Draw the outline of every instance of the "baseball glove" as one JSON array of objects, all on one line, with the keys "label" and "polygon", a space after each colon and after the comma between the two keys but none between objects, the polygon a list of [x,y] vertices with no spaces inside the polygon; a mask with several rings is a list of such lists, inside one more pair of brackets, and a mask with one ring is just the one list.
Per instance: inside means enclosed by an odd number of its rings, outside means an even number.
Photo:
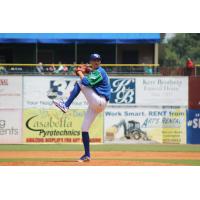
[{"label": "baseball glove", "polygon": [[82,65],[76,67],[75,70],[76,75],[78,75],[79,70],[80,71],[84,74],[87,74],[91,72],[91,68],[87,65],[86,64],[82,64]]}]

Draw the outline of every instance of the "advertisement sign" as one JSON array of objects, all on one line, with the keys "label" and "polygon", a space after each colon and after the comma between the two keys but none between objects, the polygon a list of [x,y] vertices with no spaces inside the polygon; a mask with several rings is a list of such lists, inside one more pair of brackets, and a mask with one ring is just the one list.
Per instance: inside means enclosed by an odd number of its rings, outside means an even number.
[{"label": "advertisement sign", "polygon": [[22,143],[22,126],[21,128],[22,120],[22,114],[20,110],[4,110],[0,109],[0,144],[18,144]]},{"label": "advertisement sign", "polygon": [[[111,98],[108,106],[176,106],[188,106],[188,77],[110,77],[111,89]],[[29,77],[24,77],[24,108],[35,108],[50,109],[54,108],[52,104],[52,99],[60,98],[67,99],[76,82],[79,79],[76,77],[70,76],[64,77],[57,77],[53,76],[45,77],[27,76]],[[87,107],[87,102],[83,94],[81,92],[70,107],[73,109],[82,109]]]},{"label": "advertisement sign", "polygon": [[188,106],[188,77],[141,77],[136,79],[136,98],[137,104],[142,105],[148,105],[148,106],[152,105],[156,106],[160,105],[161,106]]},{"label": "advertisement sign", "polygon": [[[63,98],[65,100],[69,96],[72,89],[73,89],[74,85],[78,79],[77,77],[67,76],[66,77],[62,76],[57,77],[53,76],[44,76],[40,77],[32,76],[26,76],[28,77],[24,77],[24,107],[27,108],[32,108],[51,109],[56,107],[52,104],[52,100],[59,98]],[[81,92],[78,96],[74,101],[70,108],[74,108],[79,109],[87,108],[87,102],[83,94]]]},{"label": "advertisement sign", "polygon": [[21,109],[22,107],[22,77],[20,76],[0,76],[0,109]]},{"label": "advertisement sign", "polygon": [[110,104],[115,104],[124,105],[124,104],[128,105],[132,105],[136,103],[135,100],[135,78],[110,78],[111,89],[111,93]]},{"label": "advertisement sign", "polygon": [[[81,143],[81,127],[84,117],[86,110],[76,109],[70,109],[67,113],[63,114],[60,110],[54,109],[44,109],[30,108],[24,110],[23,128],[24,134],[24,143]],[[89,132],[90,134],[90,141],[93,143],[101,143],[103,136],[103,114],[101,113],[95,120],[92,125]]]},{"label": "advertisement sign", "polygon": [[200,77],[189,77],[189,108],[192,109],[200,109],[200,91],[199,93],[200,89]]},{"label": "advertisement sign", "polygon": [[188,106],[188,77],[117,77],[110,77],[111,89],[111,99],[109,105],[112,106],[118,105],[125,106]]},{"label": "advertisement sign", "polygon": [[187,112],[187,143],[190,144],[200,144],[200,110],[195,110],[189,109]]},{"label": "advertisement sign", "polygon": [[131,108],[118,108],[117,110],[114,108],[107,108],[104,115],[104,141],[107,143],[119,143],[150,144],[154,143],[177,144],[186,144],[186,113],[185,109],[169,109],[147,108],[139,108],[135,109]]}]

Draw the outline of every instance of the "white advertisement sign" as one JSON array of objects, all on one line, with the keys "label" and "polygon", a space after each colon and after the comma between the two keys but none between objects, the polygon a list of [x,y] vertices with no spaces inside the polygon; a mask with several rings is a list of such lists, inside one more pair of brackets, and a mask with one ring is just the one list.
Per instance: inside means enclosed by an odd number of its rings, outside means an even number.
[{"label": "white advertisement sign", "polygon": [[[79,80],[77,77],[73,77],[65,76],[67,77],[55,76],[45,76],[41,77],[35,76],[25,76],[24,79],[24,108],[33,108],[48,109],[55,108],[55,107],[52,103],[53,100],[59,98],[63,98],[63,100],[66,100],[74,86],[74,84]],[[81,92],[78,96],[74,101],[70,108],[75,108],[77,109],[82,108],[86,108],[87,106],[87,102],[83,94]]]},{"label": "white advertisement sign", "polygon": [[115,109],[117,108],[107,108],[104,113],[104,139],[105,143],[122,143],[145,144],[159,143],[172,144],[186,144],[186,109],[169,109],[147,108],[136,108],[138,109],[130,108],[122,108]]},{"label": "white advertisement sign", "polygon": [[0,109],[21,109],[22,107],[22,77],[20,76],[0,76]]},{"label": "white advertisement sign", "polygon": [[188,106],[188,77],[110,77],[111,89],[111,97],[109,105],[114,107],[115,105],[119,106]]},{"label": "white advertisement sign", "polygon": [[152,106],[150,105],[157,106],[188,106],[188,78],[186,77],[139,77],[141,78],[136,78],[136,104],[142,106]]},{"label": "white advertisement sign", "polygon": [[4,110],[0,109],[0,144],[18,144],[22,143],[22,114],[21,110]]},{"label": "white advertisement sign", "polygon": [[[188,106],[188,77],[110,77],[111,89],[111,96],[109,106],[152,106]],[[46,76],[42,77],[30,76],[26,76],[24,79],[24,108],[36,108],[47,109],[54,108],[51,100],[58,98],[62,98],[66,100],[78,79],[77,77],[69,76],[64,77],[58,76]],[[80,91],[80,93],[71,106],[71,108],[80,109],[85,109],[87,106],[87,102],[83,94]]]}]

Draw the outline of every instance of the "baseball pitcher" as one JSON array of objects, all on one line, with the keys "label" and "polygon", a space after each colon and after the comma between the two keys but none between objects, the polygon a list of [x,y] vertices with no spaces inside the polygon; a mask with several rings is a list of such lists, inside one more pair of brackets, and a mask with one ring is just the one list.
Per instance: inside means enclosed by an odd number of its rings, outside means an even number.
[{"label": "baseball pitcher", "polygon": [[111,90],[109,79],[107,74],[105,70],[100,66],[101,62],[101,58],[100,55],[95,53],[90,55],[90,61],[91,69],[86,64],[76,68],[76,74],[80,77],[80,81],[75,84],[73,89],[70,94],[69,98],[65,101],[61,100],[54,100],[53,102],[62,112],[66,113],[73,101],[78,95],[82,91],[88,103],[88,107],[82,126],[82,139],[84,147],[85,153],[78,161],[83,162],[90,161],[91,157],[90,152],[89,129],[93,121],[95,120],[96,116],[104,110],[110,98],[110,94]]}]

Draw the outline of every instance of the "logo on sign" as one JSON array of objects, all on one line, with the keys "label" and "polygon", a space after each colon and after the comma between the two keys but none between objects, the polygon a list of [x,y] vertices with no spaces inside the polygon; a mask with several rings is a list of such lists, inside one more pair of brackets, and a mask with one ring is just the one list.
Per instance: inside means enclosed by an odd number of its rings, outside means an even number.
[{"label": "logo on sign", "polygon": [[0,118],[0,135],[18,135],[19,134],[19,130],[16,128],[12,126],[11,127],[7,127],[7,123],[6,120],[1,120]]},{"label": "logo on sign", "polygon": [[196,113],[193,119],[189,120],[188,121],[187,125],[189,126],[187,127],[190,127],[194,129],[200,129],[200,113]]},{"label": "logo on sign", "polygon": [[50,83],[50,88],[47,93],[48,98],[52,100],[53,99],[55,99],[59,97],[63,96],[63,95],[67,88],[70,82],[71,81],[64,80],[66,81],[59,81],[51,80]]},{"label": "logo on sign", "polygon": [[[39,135],[43,137],[51,136],[80,136],[80,130],[73,130],[72,127],[72,122],[68,121],[68,119],[67,118],[63,118],[59,120],[55,120],[55,119],[51,117],[40,119],[42,118],[38,115],[37,115],[30,117],[26,122],[26,126],[29,130],[34,132],[39,133]],[[63,130],[58,130],[57,126],[58,127],[62,129]],[[68,129],[70,130],[67,130]]]},{"label": "logo on sign", "polygon": [[110,79],[111,87],[111,96],[110,103],[117,104],[134,104],[135,102],[135,79],[127,79],[123,78],[125,79]]}]

